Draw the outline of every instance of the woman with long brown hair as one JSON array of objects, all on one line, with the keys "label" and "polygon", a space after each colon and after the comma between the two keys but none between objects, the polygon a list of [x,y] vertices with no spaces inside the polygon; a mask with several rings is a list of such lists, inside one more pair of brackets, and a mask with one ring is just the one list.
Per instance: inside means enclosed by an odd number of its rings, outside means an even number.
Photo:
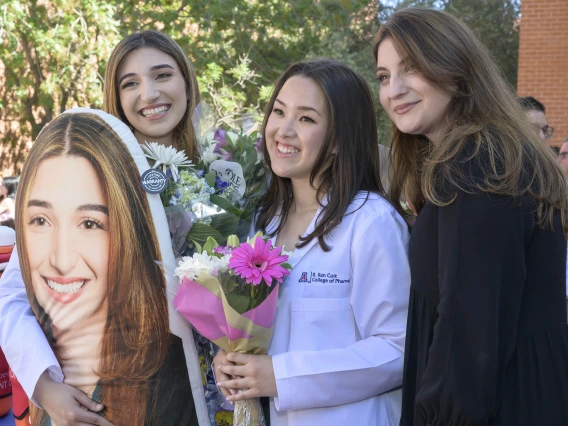
[{"label": "woman with long brown hair", "polygon": [[[104,417],[117,425],[198,424],[181,340],[170,333],[165,278],[157,263],[161,256],[148,200],[139,183],[138,170],[127,146],[108,122],[112,117],[101,112],[62,113],[42,131],[31,150],[22,172],[18,201],[17,244],[22,273],[32,308],[60,362],[66,381],[106,407]],[[48,414],[32,407],[32,424],[51,425]]]},{"label": "woman with long brown hair", "polygon": [[446,426],[459,425],[565,425],[568,414],[568,331],[564,299],[568,197],[563,177],[549,149],[543,145],[521,110],[511,87],[505,82],[489,54],[466,25],[445,12],[421,8],[410,8],[394,13],[380,29],[374,44],[381,103],[393,123],[393,169],[390,192],[393,201],[407,200],[419,213],[411,235],[409,250],[412,283],[405,355],[402,425]]},{"label": "woman with long brown hair", "polygon": [[139,142],[157,142],[166,146],[172,145],[178,150],[184,150],[189,159],[196,161],[198,154],[196,136],[192,121],[192,116],[196,107],[200,100],[200,94],[196,75],[192,64],[187,55],[177,43],[165,34],[158,31],[149,30],[129,35],[116,46],[110,56],[105,72],[104,80],[103,109],[128,124]]}]

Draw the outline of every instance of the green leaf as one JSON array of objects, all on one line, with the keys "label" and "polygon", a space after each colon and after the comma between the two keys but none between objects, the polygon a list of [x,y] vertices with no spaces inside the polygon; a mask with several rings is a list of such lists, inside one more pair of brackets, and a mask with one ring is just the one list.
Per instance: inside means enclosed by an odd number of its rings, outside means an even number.
[{"label": "green leaf", "polygon": [[216,194],[210,195],[210,201],[217,206],[231,214],[235,216],[240,217],[243,211],[234,206],[233,203],[225,198]]},{"label": "green leaf", "polygon": [[202,246],[194,240],[191,240],[195,246],[195,249],[197,253],[202,253],[203,251]]},{"label": "green leaf", "polygon": [[211,226],[220,233],[223,237],[217,241],[221,241],[221,244],[226,245],[227,237],[235,233],[239,223],[239,218],[229,213],[221,213],[223,214],[214,215],[212,219]]},{"label": "green leaf", "polygon": [[208,185],[212,188],[216,187],[215,186],[216,172],[214,171],[210,171],[205,177],[205,179]]},{"label": "green leaf", "polygon": [[218,241],[223,241],[223,236],[215,227],[201,223],[194,223],[188,235],[188,240],[199,243],[201,245],[205,244],[208,237],[211,237]]},{"label": "green leaf", "polygon": [[206,241],[205,245],[203,246],[203,250],[207,252],[210,256],[214,254],[214,248],[218,247],[220,245],[213,238],[209,236]]},{"label": "green leaf", "polygon": [[251,297],[245,295],[233,293],[226,294],[227,301],[231,307],[241,315],[248,311],[251,304]]}]

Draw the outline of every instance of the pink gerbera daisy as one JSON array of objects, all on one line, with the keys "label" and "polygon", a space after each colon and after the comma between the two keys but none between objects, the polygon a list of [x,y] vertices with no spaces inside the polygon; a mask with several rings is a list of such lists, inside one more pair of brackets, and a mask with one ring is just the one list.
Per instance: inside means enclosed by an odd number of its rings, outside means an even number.
[{"label": "pink gerbera daisy", "polygon": [[270,240],[266,242],[261,238],[256,238],[253,248],[250,244],[246,243],[241,244],[238,248],[233,249],[229,264],[229,268],[233,269],[235,274],[245,279],[247,284],[259,285],[264,280],[267,285],[271,287],[273,278],[281,283],[284,277],[289,274],[289,270],[280,265],[289,259],[287,255],[281,255],[281,247],[272,248],[272,244]]}]

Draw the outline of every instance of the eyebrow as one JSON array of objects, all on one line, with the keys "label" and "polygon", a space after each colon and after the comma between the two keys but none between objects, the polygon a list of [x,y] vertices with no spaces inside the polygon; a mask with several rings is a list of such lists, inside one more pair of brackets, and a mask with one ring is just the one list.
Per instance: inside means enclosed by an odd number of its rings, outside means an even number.
[{"label": "eyebrow", "polygon": [[[303,111],[313,111],[319,115],[321,118],[321,114],[314,108],[309,106],[298,106],[296,109]],[[286,104],[280,100],[278,99],[274,100],[285,107],[286,107]]]},{"label": "eyebrow", "polygon": [[[174,67],[168,64],[161,64],[153,66],[148,70],[153,71],[165,68],[174,70]],[[125,79],[131,77],[136,76],[136,73],[128,73],[119,78],[118,85]]]},{"label": "eyebrow", "polygon": [[106,206],[99,204],[83,204],[76,209],[76,211],[94,211],[102,213],[108,216],[109,214],[108,208]]},{"label": "eyebrow", "polygon": [[[409,58],[407,57],[403,58],[402,58],[397,65],[406,65],[410,64]],[[377,66],[376,71],[376,72],[383,71],[388,71],[388,69],[382,66]]]},{"label": "eyebrow", "polygon": [[[106,206],[99,204],[84,204],[77,207],[76,211],[93,211],[102,213],[108,216],[109,214],[108,208]],[[28,207],[37,207],[49,209],[53,209],[53,205],[49,202],[43,200],[35,199],[30,199],[28,202]]]},{"label": "eyebrow", "polygon": [[50,209],[54,209],[53,208],[52,204],[46,201],[35,199],[30,199],[27,206],[28,208],[31,207],[38,207]]}]

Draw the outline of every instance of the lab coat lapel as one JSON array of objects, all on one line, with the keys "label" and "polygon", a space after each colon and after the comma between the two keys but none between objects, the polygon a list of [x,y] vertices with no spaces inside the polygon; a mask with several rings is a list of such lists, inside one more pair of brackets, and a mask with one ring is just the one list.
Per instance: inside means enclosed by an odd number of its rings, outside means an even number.
[{"label": "lab coat lapel", "polygon": [[[318,239],[314,237],[306,246],[299,248],[295,249],[292,256],[289,260],[290,265],[294,268],[301,260],[311,249],[314,245],[318,243]],[[303,236],[306,236],[313,232],[315,228],[316,222],[323,208],[320,206],[317,211],[314,217],[310,223],[306,231]],[[326,203],[327,199],[325,197],[322,203]]]}]

